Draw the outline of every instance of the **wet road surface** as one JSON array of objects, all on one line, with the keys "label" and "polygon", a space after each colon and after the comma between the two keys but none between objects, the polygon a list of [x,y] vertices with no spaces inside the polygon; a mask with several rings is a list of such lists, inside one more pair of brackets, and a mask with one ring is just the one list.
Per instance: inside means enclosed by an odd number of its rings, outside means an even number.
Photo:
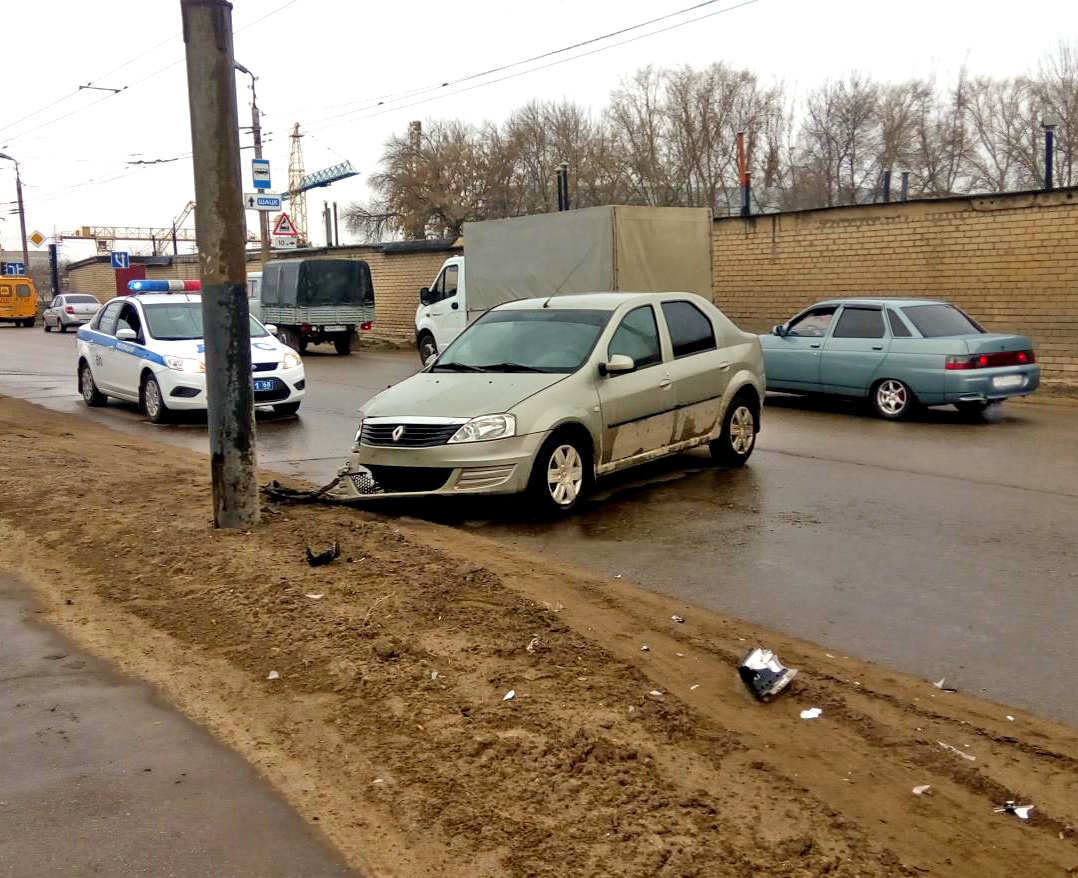
[{"label": "wet road surface", "polygon": [[79,651],[56,632],[35,624],[26,586],[0,574],[0,875],[45,878],[65,876],[174,876],[180,878],[269,876],[325,878],[352,875],[328,844],[317,838],[245,761],[158,699],[149,686],[118,676],[103,663]]},{"label": "wet road surface", "polygon": [[[746,469],[716,470],[702,451],[663,461],[606,479],[578,515],[554,524],[533,521],[520,501],[415,502],[377,508],[473,529],[492,537],[667,593],[677,600],[698,604],[818,642],[835,652],[851,654],[1025,708],[1078,726],[1078,704],[1068,672],[1078,661],[1078,406],[1009,402],[992,423],[971,423],[951,410],[933,410],[913,422],[897,424],[877,420],[852,403],[769,397],[757,451]],[[259,417],[259,460],[281,473],[327,482],[347,452],[355,430],[355,409],[370,395],[413,372],[419,364],[415,353],[367,352],[346,359],[314,349],[306,358],[309,393],[298,418]],[[0,390],[126,430],[199,450],[206,448],[204,419],[162,428],[146,424],[131,406],[88,411],[75,396],[72,337],[0,328]]]}]

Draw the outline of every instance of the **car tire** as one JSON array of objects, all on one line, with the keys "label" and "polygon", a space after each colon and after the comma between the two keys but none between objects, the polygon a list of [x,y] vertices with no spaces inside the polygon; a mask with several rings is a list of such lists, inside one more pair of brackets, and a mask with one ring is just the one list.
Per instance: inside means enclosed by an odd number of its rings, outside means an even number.
[{"label": "car tire", "polygon": [[545,517],[568,515],[573,510],[590,487],[592,479],[590,447],[581,441],[580,435],[575,431],[562,429],[552,434],[542,445],[534,460],[528,487],[528,492],[539,513]]},{"label": "car tire", "polygon": [[917,403],[915,395],[906,383],[898,379],[887,378],[879,381],[871,388],[870,401],[877,415],[883,419],[896,421],[904,419],[910,416],[916,407]]},{"label": "car tire", "polygon": [[46,318],[43,322],[43,330],[47,333],[51,332],[51,327]]},{"label": "car tire", "polygon": [[107,396],[99,391],[94,381],[90,367],[88,363],[84,361],[80,367],[78,378],[79,390],[86,405],[90,407],[101,407],[106,405],[107,401]]},{"label": "car tire", "polygon": [[728,467],[740,467],[749,459],[755,447],[756,437],[759,430],[759,406],[753,403],[752,397],[746,393],[739,393],[732,401],[726,411],[719,437],[708,444],[715,463]]},{"label": "car tire", "polygon": [[158,424],[168,423],[171,413],[164,401],[164,397],[159,384],[154,376],[148,374],[143,380],[140,390],[140,406],[145,416],[151,423]]},{"label": "car tire", "polygon": [[297,401],[295,402],[274,404],[273,409],[276,414],[283,416],[291,416],[297,414],[301,404],[301,402]]},{"label": "car tire", "polygon": [[300,339],[298,343],[298,347],[294,348],[301,354],[306,354],[308,347],[308,341],[305,339]]},{"label": "car tire", "polygon": [[286,346],[299,351],[302,341],[298,333],[292,329],[286,328],[279,331],[277,335],[279,341]]},{"label": "car tire", "polygon": [[428,359],[432,356],[436,356],[438,352],[437,344],[432,334],[429,332],[424,331],[417,337],[417,347],[422,365],[426,365]]},{"label": "car tire", "polygon": [[343,356],[350,355],[352,350],[352,332],[338,333],[333,341],[334,346],[337,354]]},{"label": "car tire", "polygon": [[62,333],[66,333],[67,329],[66,323],[65,325],[62,320],[58,320],[58,331]]}]

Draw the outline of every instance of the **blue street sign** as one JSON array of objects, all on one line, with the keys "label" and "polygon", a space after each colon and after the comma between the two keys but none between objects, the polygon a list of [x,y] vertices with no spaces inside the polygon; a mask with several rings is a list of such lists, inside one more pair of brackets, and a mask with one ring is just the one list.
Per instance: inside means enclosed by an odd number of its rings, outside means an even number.
[{"label": "blue street sign", "polygon": [[130,266],[130,260],[129,253],[121,251],[111,251],[111,267],[114,269],[128,269]]},{"label": "blue street sign", "polygon": [[257,190],[265,190],[271,188],[271,183],[270,164],[269,160],[256,158],[252,160],[252,175],[253,187]]},{"label": "blue street sign", "polygon": [[26,276],[26,267],[24,262],[9,262],[4,263],[4,274],[10,276]]}]

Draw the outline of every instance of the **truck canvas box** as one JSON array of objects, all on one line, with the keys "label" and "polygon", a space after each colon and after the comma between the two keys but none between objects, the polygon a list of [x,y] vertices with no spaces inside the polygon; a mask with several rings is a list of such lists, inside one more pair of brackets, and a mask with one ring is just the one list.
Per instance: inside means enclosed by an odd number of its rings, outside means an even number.
[{"label": "truck canvas box", "polygon": [[690,292],[712,298],[711,215],[708,209],[629,206],[608,206],[464,224],[464,255],[447,258],[432,286],[420,291],[420,304],[416,313],[416,341],[423,361],[446,348],[472,320],[493,306],[516,299],[596,292]]},{"label": "truck canvas box", "polygon": [[302,352],[310,344],[332,342],[338,354],[350,354],[352,339],[357,329],[369,329],[374,320],[375,302],[370,268],[365,261],[346,259],[296,259],[271,261],[264,268],[258,285],[261,304],[261,320],[276,326],[280,340],[287,345]]}]

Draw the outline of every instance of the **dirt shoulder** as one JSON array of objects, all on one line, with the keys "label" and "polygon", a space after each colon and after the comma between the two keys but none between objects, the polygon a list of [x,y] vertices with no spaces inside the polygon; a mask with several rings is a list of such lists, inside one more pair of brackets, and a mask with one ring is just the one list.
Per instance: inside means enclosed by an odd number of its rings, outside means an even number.
[{"label": "dirt shoulder", "polygon": [[[33,584],[53,621],[82,645],[159,686],[167,698],[245,756],[365,874],[381,876],[727,876],[1078,875],[1078,732],[777,635],[459,531],[342,508],[278,506],[252,534],[215,532],[210,526],[206,458],[117,433],[18,401],[0,399],[0,460],[33,462],[33,466],[0,468],[0,566]],[[767,706],[754,702],[737,678],[736,661],[754,643],[764,643],[802,672],[789,691]],[[304,544],[323,546],[337,539],[341,560],[314,570],[304,562]],[[992,811],[1009,798],[1036,805],[1029,822]],[[824,710],[816,721],[798,718],[811,705]]]}]

